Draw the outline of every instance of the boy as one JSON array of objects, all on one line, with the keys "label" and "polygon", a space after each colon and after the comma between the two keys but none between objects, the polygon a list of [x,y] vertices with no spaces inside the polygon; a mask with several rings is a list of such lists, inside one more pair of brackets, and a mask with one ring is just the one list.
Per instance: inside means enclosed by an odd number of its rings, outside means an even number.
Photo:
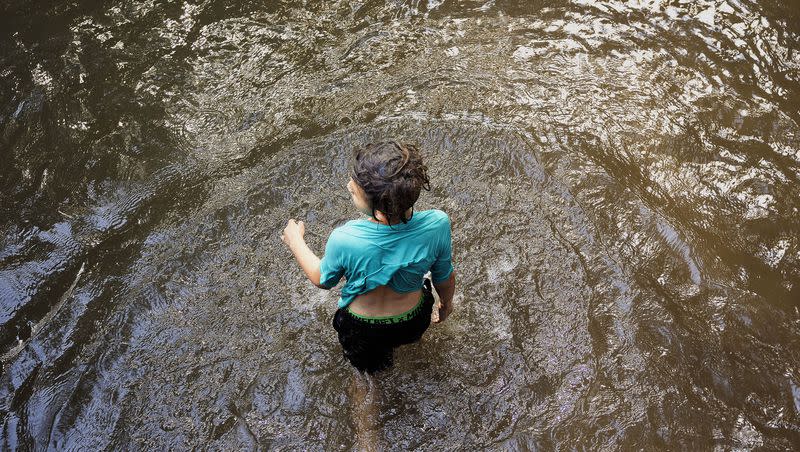
[{"label": "boy", "polygon": [[434,300],[429,281],[423,277],[429,270],[441,303],[438,322],[444,321],[451,312],[455,281],[451,260],[451,234],[449,217],[440,210],[414,212],[413,206],[423,189],[430,190],[429,178],[419,150],[412,145],[389,141],[369,145],[355,151],[347,187],[357,209],[370,218],[349,221],[331,232],[321,261],[304,242],[305,227],[302,221],[289,220],[282,237],[310,281],[318,287],[328,290],[336,285],[343,276],[347,277],[333,322],[345,355],[354,367],[370,374],[392,366],[393,349],[401,345],[418,341],[430,324]]}]

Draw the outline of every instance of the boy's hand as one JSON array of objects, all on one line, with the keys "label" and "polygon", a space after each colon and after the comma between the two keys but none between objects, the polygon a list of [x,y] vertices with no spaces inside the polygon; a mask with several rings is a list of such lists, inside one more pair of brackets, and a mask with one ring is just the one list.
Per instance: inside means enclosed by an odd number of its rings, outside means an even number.
[{"label": "boy's hand", "polygon": [[456,285],[455,272],[452,272],[448,280],[437,283],[439,284],[434,283],[434,288],[435,288],[440,300],[437,314],[433,320],[436,323],[441,323],[453,312],[453,297]]},{"label": "boy's hand", "polygon": [[304,241],[305,226],[303,221],[297,221],[297,222],[293,219],[289,219],[286,226],[283,231],[282,237],[282,241],[286,244],[291,247],[294,242],[300,241]]},{"label": "boy's hand", "polygon": [[453,309],[453,305],[452,301],[449,303],[445,304],[440,301],[439,305],[438,314],[434,319],[434,323],[440,323],[446,320],[448,316],[452,313]]}]

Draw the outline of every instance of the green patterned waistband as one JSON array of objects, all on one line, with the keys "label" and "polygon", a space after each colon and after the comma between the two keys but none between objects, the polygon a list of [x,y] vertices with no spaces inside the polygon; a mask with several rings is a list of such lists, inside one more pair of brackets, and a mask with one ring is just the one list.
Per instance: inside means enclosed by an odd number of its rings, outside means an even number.
[{"label": "green patterned waistband", "polygon": [[417,304],[409,310],[399,314],[388,316],[384,316],[376,317],[366,316],[352,312],[349,306],[347,308],[347,313],[352,316],[361,321],[373,324],[391,324],[400,323],[411,319],[417,315],[422,308],[425,297],[425,291],[423,291]]}]

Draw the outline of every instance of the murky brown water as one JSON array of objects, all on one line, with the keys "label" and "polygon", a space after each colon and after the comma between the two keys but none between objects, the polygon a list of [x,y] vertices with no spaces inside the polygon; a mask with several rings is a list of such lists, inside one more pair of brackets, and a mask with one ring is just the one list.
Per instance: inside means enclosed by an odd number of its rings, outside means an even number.
[{"label": "murky brown water", "polygon": [[7,0],[0,7],[0,322],[2,449],[205,449],[346,450],[356,447],[348,387],[351,375],[329,323],[338,296],[307,284],[279,238],[286,217],[305,218],[312,247],[319,251],[332,227],[356,215],[344,188],[349,150],[370,140],[391,137],[415,141],[425,150],[435,189],[420,204],[449,211],[454,223],[454,260],[461,284],[454,317],[430,332],[422,346],[406,348],[381,381],[378,425],[389,448],[397,450],[572,449],[788,449],[800,447],[800,12],[794,1],[699,0],[516,2],[308,2],[303,6],[280,3],[34,2]]}]

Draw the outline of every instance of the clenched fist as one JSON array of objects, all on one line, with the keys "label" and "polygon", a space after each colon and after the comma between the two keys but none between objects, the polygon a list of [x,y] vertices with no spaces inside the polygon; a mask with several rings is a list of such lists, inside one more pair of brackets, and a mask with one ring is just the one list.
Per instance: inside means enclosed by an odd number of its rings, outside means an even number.
[{"label": "clenched fist", "polygon": [[293,245],[295,243],[304,241],[305,226],[303,221],[296,221],[293,219],[289,219],[286,226],[283,231],[282,236],[282,241],[286,244],[291,248]]}]

